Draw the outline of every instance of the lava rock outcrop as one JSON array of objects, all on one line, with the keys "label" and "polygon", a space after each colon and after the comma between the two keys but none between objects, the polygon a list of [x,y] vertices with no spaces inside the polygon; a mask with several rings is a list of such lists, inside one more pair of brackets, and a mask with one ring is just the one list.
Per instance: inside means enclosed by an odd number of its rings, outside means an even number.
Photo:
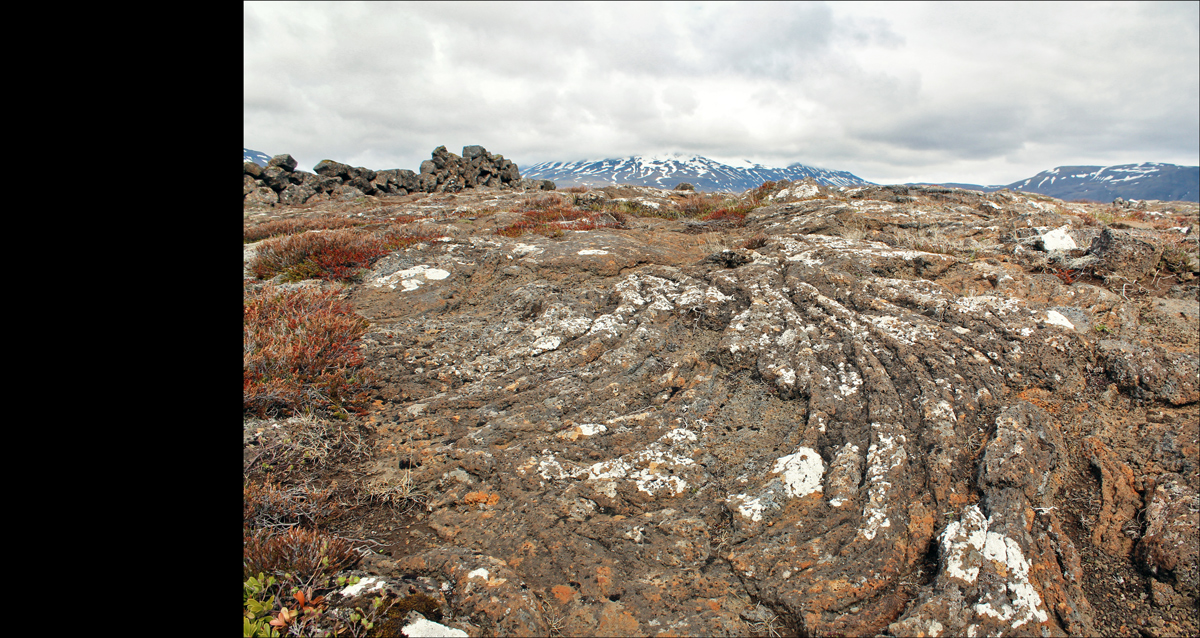
[{"label": "lava rock outcrop", "polygon": [[[406,472],[432,495],[420,519],[430,532],[421,550],[396,549],[384,576],[440,578],[464,630],[505,635],[542,634],[552,626],[565,635],[1088,635],[1116,631],[1130,611],[1104,597],[1123,586],[1148,619],[1153,600],[1176,600],[1175,630],[1194,627],[1197,578],[1197,448],[1200,317],[1194,266],[1164,277],[1163,250],[1196,251],[1193,233],[1089,224],[1090,207],[1020,194],[917,187],[837,189],[803,183],[751,210],[740,227],[631,214],[624,227],[506,238],[485,225],[498,197],[455,188],[517,181],[477,146],[460,157],[438,152],[417,177],[418,189],[441,189],[414,223],[445,237],[385,257],[347,295],[373,326],[363,351],[378,375],[374,420],[381,453],[369,471],[384,477]],[[644,189],[635,198],[659,211],[695,194]],[[391,183],[392,177],[327,167],[343,186]],[[603,196],[575,197],[598,206],[635,196],[608,188]],[[1196,217],[1195,205],[1170,214]]]}]

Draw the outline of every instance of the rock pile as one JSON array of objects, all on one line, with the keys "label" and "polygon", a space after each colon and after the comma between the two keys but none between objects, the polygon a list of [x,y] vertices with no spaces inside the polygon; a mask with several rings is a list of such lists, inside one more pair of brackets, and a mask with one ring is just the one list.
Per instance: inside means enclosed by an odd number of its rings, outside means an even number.
[{"label": "rock pile", "polygon": [[480,187],[554,190],[554,184],[548,180],[522,179],[516,164],[500,155],[489,153],[482,145],[465,146],[461,157],[440,146],[432,152],[432,159],[422,162],[419,174],[407,169],[373,170],[361,167],[354,167],[331,160],[323,160],[314,167],[315,173],[295,170],[298,163],[288,154],[274,156],[265,167],[244,161],[244,205],[256,206],[295,205],[331,200],[350,201],[365,196],[402,196],[410,193],[459,192],[466,188]]}]

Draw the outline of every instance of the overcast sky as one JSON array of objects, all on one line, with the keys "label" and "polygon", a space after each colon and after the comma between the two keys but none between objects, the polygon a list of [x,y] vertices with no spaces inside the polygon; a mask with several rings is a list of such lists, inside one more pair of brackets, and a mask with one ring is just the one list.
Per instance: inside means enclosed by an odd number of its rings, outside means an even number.
[{"label": "overcast sky", "polygon": [[542,162],[678,153],[783,166],[795,162],[849,172],[879,184],[915,181],[1006,184],[1061,165],[1155,162],[1200,165],[1200,3],[765,3],[303,3],[244,3],[244,147],[271,154],[290,153],[306,171],[325,158],[375,169],[417,167],[440,144],[459,154],[464,145],[479,144],[524,166]]}]

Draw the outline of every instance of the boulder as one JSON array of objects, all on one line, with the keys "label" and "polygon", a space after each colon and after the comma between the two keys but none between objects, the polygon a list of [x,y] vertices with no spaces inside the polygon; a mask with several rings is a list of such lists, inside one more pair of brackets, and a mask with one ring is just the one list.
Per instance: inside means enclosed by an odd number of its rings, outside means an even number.
[{"label": "boulder", "polygon": [[287,205],[299,205],[305,203],[311,196],[318,192],[308,184],[291,184],[279,194],[279,203]]},{"label": "boulder", "polygon": [[1155,271],[1163,252],[1163,246],[1140,238],[1129,231],[1117,230],[1106,228],[1093,240],[1088,252],[1101,260],[1094,268],[1097,274],[1103,276],[1119,276],[1131,281],[1145,276]]},{"label": "boulder", "polygon": [[266,187],[255,188],[254,191],[244,196],[244,206],[251,206],[255,207],[268,206],[276,206],[279,202],[279,196],[272,188]]},{"label": "boulder", "polygon": [[268,163],[268,167],[279,167],[289,172],[293,171],[297,166],[298,164],[290,154],[281,154],[271,158]]},{"label": "boulder", "polygon": [[278,166],[269,166],[263,169],[261,179],[266,185],[277,192],[284,190],[290,183],[288,178],[289,172]]},{"label": "boulder", "polygon": [[1139,542],[1135,553],[1142,566],[1157,578],[1171,584],[1176,591],[1192,597],[1200,596],[1200,559],[1196,539],[1197,531],[1200,527],[1200,495],[1180,474],[1168,473],[1158,477],[1145,509],[1146,532]]},{"label": "boulder", "polygon": [[327,177],[338,177],[347,180],[351,178],[351,166],[330,160],[323,160],[314,167],[314,171],[319,175]]}]

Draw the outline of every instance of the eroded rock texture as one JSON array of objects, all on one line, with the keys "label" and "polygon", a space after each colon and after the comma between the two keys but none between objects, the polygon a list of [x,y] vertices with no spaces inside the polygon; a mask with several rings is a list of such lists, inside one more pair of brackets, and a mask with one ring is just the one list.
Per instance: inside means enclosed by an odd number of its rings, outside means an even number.
[{"label": "eroded rock texture", "polygon": [[[388,477],[406,471],[431,492],[422,543],[394,548],[393,574],[432,576],[450,584],[446,599],[470,631],[501,634],[626,635],[1087,635],[1194,628],[1197,579],[1197,295],[1191,270],[1157,289],[1146,278],[1164,243],[1149,231],[1085,226],[1084,207],[1003,192],[987,196],[948,189],[827,189],[797,184],[798,195],[777,197],[751,212],[743,229],[633,216],[624,228],[509,239],[488,232],[485,214],[467,224],[461,197],[424,213],[448,237],[381,260],[350,298],[374,324],[365,352],[380,376],[376,415],[381,452],[372,472]],[[1044,237],[1056,228],[1080,248],[1047,252]],[[1151,608],[1150,586],[1172,588],[1175,606]],[[641,199],[668,206],[689,194],[644,190]],[[1154,609],[1171,619],[1147,625]]]}]

